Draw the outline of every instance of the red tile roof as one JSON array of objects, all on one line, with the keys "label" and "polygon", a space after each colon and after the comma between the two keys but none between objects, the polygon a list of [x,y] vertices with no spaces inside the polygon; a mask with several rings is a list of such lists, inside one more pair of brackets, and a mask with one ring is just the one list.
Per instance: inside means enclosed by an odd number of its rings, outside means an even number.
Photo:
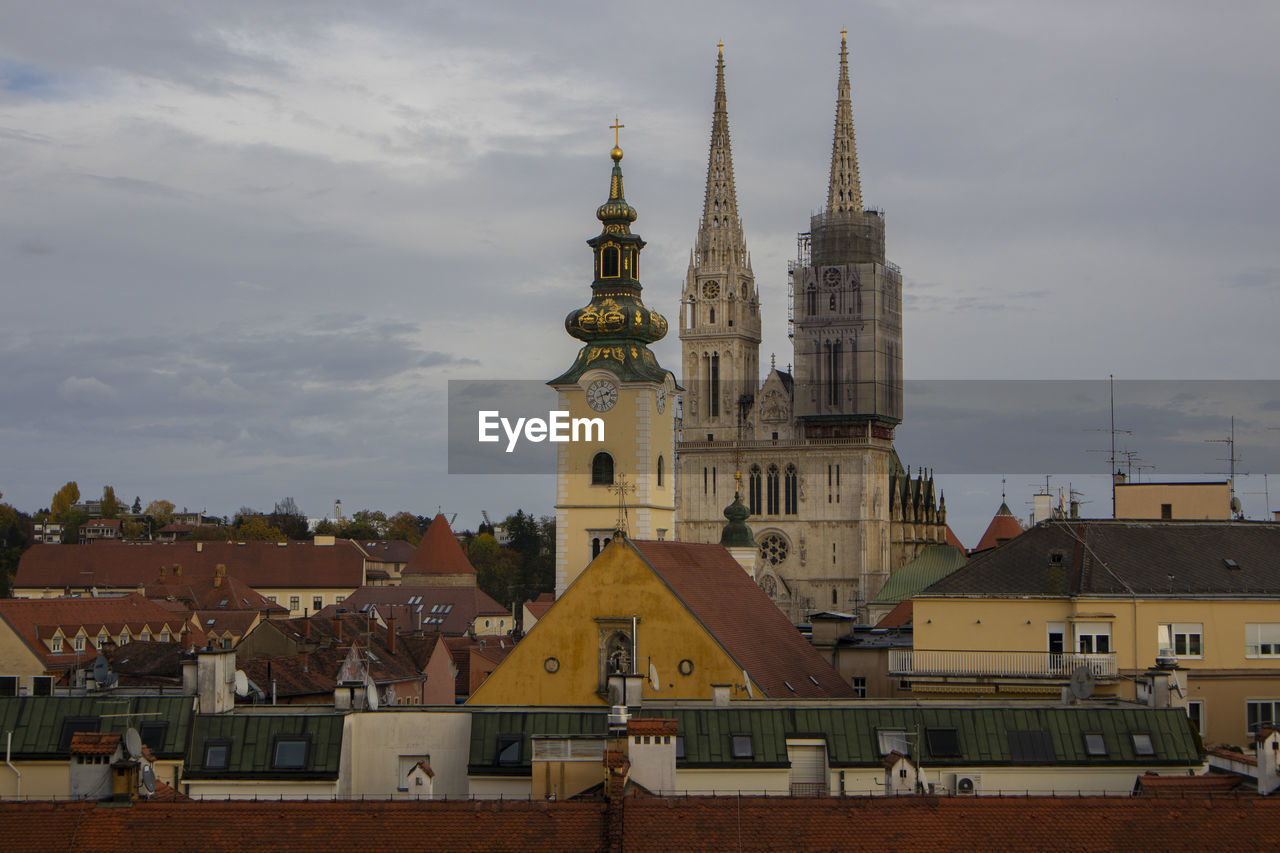
[{"label": "red tile roof", "polygon": [[722,545],[678,542],[627,540],[769,698],[811,698],[852,697],[854,692],[779,610]]},{"label": "red tile roof", "polygon": [[120,733],[90,732],[76,732],[72,738],[70,746],[70,755],[113,755],[122,742]]},{"label": "red tile roof", "polygon": [[899,603],[876,624],[875,628],[893,628],[911,624],[913,615],[913,599],[908,599]]},{"label": "red tile roof", "polygon": [[962,551],[966,551],[958,537],[950,527],[949,525],[946,525],[945,530],[945,543],[960,549]]},{"label": "red tile roof", "polygon": [[256,588],[354,588],[363,584],[363,554],[350,540],[338,540],[330,547],[309,542],[220,542],[128,543],[105,546],[67,546],[30,548],[22,555],[13,585],[15,589],[82,588],[95,585],[102,588],[130,588],[156,583],[161,565],[167,567],[167,580],[176,581],[175,565],[181,566],[183,583],[213,577],[217,563],[225,564],[228,576],[235,577]]},{"label": "red tile roof", "polygon": [[464,634],[478,616],[510,616],[509,611],[475,586],[403,586],[368,586],[357,589],[339,605],[326,607],[321,613],[328,615],[344,610],[363,613],[371,605],[376,606],[379,617],[394,616],[398,627],[404,630],[439,631],[445,635],[456,636]]},{"label": "red tile roof", "polygon": [[430,524],[419,545],[410,558],[403,573],[407,574],[448,575],[474,575],[475,571],[442,514],[438,514]]},{"label": "red tile roof", "polygon": [[1187,776],[1161,775],[1149,771],[1139,778],[1138,783],[1142,793],[1147,795],[1184,797],[1189,795],[1218,792],[1229,792],[1239,787],[1243,781],[1242,777],[1223,773]]},{"label": "red tile roof", "polygon": [[136,802],[125,808],[73,801],[0,803],[0,838],[22,839],[23,850],[110,853],[190,849],[195,838],[202,853],[267,849],[275,853],[308,853],[332,849],[366,849],[372,844],[385,853],[422,850],[426,838],[431,848],[451,851],[608,850],[612,839],[624,851],[673,851],[733,849],[758,851],[862,849],[952,851],[993,850],[1150,850],[1197,853],[1208,850],[1263,850],[1280,848],[1280,800],[1238,795],[1190,795],[1173,802],[1163,797],[1070,798],[1008,797],[630,797],[612,804],[600,800],[524,801],[340,801],[298,802],[238,801]]},{"label": "red tile roof", "polygon": [[[176,638],[186,625],[185,615],[175,613],[133,592],[123,596],[96,598],[0,599],[0,617],[31,650],[42,658],[47,667],[56,668],[72,665],[97,653],[96,639],[103,628],[115,640],[126,627],[132,637],[137,637],[147,628],[157,639],[166,627]],[[60,629],[65,639],[62,653],[53,653],[44,641],[53,638]],[[82,627],[86,635],[85,649],[77,654],[72,640]],[[72,551],[80,546],[58,546]]]},{"label": "red tile roof", "polygon": [[1256,755],[1242,753],[1219,747],[1215,747],[1207,750],[1208,754],[1219,757],[1253,766],[1257,766],[1257,759]]},{"label": "red tile roof", "polygon": [[631,736],[638,735],[678,735],[678,721],[674,719],[658,718],[631,718],[627,724],[627,734]]},{"label": "red tile roof", "polygon": [[1005,503],[1002,504],[977,545],[970,553],[974,554],[991,549],[1019,535],[1024,531],[1020,523]]},{"label": "red tile roof", "polygon": [[555,602],[554,594],[550,593],[542,593],[535,600],[524,603],[524,608],[528,610],[535,620],[540,620]]}]

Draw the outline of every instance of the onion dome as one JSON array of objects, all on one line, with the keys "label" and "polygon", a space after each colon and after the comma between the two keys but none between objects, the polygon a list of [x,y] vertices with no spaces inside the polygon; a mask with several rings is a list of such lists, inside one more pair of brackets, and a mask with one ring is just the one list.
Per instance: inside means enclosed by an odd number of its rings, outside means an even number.
[{"label": "onion dome", "polygon": [[753,547],[755,543],[753,534],[746,521],[750,514],[748,509],[741,500],[740,493],[735,491],[734,501],[722,511],[728,522],[722,530],[720,544],[726,547]]},{"label": "onion dome", "polygon": [[594,277],[590,304],[567,315],[565,325],[569,334],[585,343],[571,368],[549,385],[573,383],[588,369],[599,367],[609,370],[626,382],[634,380],[663,382],[668,375],[647,345],[662,339],[667,333],[668,325],[664,316],[642,305],[637,259],[646,242],[629,228],[637,217],[636,210],[625,201],[621,166],[622,151],[616,144],[610,153],[613,164],[608,198],[596,213],[603,226],[602,232],[587,242],[594,254]]}]

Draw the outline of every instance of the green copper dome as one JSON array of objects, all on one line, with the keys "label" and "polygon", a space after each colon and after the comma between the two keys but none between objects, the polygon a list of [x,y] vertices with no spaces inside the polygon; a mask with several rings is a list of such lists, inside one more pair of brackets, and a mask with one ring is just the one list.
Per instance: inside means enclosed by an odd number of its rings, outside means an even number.
[{"label": "green copper dome", "polygon": [[741,501],[740,492],[735,491],[734,501],[722,512],[729,522],[723,527],[720,545],[727,547],[754,547],[755,543],[753,534],[746,521],[750,514],[748,509]]},{"label": "green copper dome", "polygon": [[613,163],[608,200],[597,209],[597,217],[603,224],[602,233],[586,242],[593,248],[595,271],[590,304],[567,315],[564,326],[571,336],[585,342],[571,368],[549,384],[575,383],[587,369],[598,367],[608,369],[624,381],[664,381],[668,374],[659,364],[647,345],[666,337],[668,326],[665,317],[643,305],[638,277],[638,259],[645,242],[630,230],[630,224],[636,220],[637,212],[625,201],[621,168],[622,150],[615,146],[611,152]]}]

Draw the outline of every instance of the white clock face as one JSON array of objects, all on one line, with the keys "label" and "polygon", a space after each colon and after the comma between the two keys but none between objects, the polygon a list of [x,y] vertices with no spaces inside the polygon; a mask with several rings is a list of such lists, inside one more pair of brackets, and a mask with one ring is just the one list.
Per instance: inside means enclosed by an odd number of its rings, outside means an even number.
[{"label": "white clock face", "polygon": [[618,398],[618,392],[616,386],[607,380],[602,379],[594,382],[589,386],[586,393],[587,401],[592,409],[599,412],[606,412],[613,408]]}]

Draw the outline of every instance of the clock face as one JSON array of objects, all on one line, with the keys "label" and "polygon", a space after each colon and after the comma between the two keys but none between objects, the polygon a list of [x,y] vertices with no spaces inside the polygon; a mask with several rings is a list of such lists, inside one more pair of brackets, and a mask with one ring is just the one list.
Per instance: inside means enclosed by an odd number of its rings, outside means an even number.
[{"label": "clock face", "polygon": [[605,412],[611,409],[617,403],[618,393],[616,386],[607,380],[602,379],[594,382],[588,387],[586,394],[588,403],[593,410],[600,412]]},{"label": "clock face", "polygon": [[666,397],[666,390],[662,389],[657,392],[657,409],[660,414],[665,411]]},{"label": "clock face", "polygon": [[832,267],[825,269],[823,274],[824,282],[828,287],[835,287],[839,285],[841,277],[839,269]]},{"label": "clock face", "polygon": [[706,281],[703,286],[702,291],[704,298],[712,299],[718,297],[720,293],[720,287],[717,281]]}]

